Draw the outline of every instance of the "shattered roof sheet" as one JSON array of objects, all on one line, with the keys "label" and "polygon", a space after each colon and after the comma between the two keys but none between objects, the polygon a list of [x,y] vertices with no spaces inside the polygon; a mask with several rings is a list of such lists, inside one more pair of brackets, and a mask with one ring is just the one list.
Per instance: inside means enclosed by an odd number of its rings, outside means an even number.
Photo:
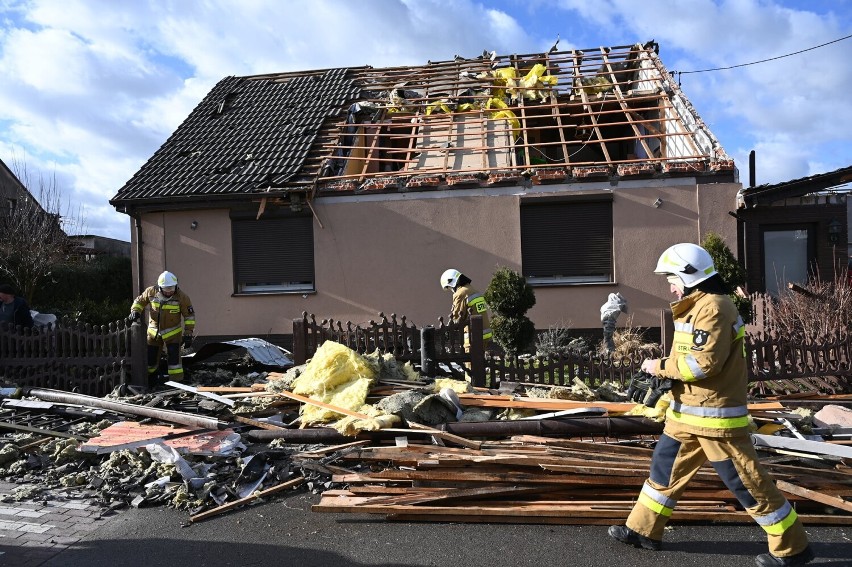
[{"label": "shattered roof sheet", "polygon": [[363,67],[224,78],[195,109],[171,137],[115,195],[113,205],[246,195],[282,195],[293,189],[332,192],[405,189],[454,184],[453,176],[462,176],[461,183],[507,183],[532,174],[546,181],[622,176],[691,175],[734,171],[734,165],[657,57],[657,44],[563,51],[523,55],[499,55],[488,51],[477,57],[394,68]]}]

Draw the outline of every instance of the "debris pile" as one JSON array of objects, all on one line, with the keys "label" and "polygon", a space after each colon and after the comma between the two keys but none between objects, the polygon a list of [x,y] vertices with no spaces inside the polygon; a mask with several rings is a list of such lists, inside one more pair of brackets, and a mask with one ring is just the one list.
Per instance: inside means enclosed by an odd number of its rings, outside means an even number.
[{"label": "debris pile", "polygon": [[[653,445],[662,428],[665,397],[653,409],[632,403],[617,384],[607,383],[593,390],[578,379],[569,386],[506,384],[499,390],[473,388],[466,380],[422,378],[414,369],[378,352],[365,356],[327,340],[308,364],[281,372],[268,372],[244,360],[238,369],[208,366],[188,375],[196,385],[167,383],[168,389],[141,394],[98,398],[44,389],[25,389],[23,399],[5,398],[0,407],[0,476],[20,484],[14,499],[50,499],[74,494],[92,497],[109,507],[165,505],[188,511],[191,521],[199,521],[276,493],[302,486],[322,495],[315,511],[374,513],[396,520],[589,524],[623,522],[648,472]],[[753,439],[766,466],[808,524],[852,525],[852,396],[812,393],[780,399],[753,400],[749,407],[755,425]],[[675,521],[751,521],[709,466],[699,473],[675,512]]]}]

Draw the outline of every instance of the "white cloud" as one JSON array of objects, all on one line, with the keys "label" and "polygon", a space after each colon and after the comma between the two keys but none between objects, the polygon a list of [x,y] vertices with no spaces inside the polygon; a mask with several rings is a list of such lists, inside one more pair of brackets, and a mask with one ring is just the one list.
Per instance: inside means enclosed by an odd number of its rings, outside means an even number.
[{"label": "white cloud", "polygon": [[[487,3],[470,0],[392,0],[351,2],[347,0],[210,0],[203,2],[112,0],[108,2],[37,0],[7,3],[0,19],[0,124],[0,159],[8,160],[16,149],[24,149],[31,167],[58,174],[74,201],[85,205],[90,232],[129,239],[128,221],[106,203],[166,139],[223,76],[362,65],[395,66],[479,55],[484,48],[502,53],[526,53],[548,48],[560,33],[560,48],[623,44],[655,38],[661,45],[661,58],[669,69],[685,70],[737,64],[783,54],[850,33],[849,10],[842,5],[833,13],[786,1],[750,0],[722,1],[536,0]],[[815,168],[835,169],[852,161],[851,123],[846,94],[852,90],[852,69],[847,62],[850,42],[784,60],[730,71],[681,76],[687,95],[742,169],[746,168],[748,150],[758,148],[761,183],[771,171],[772,181],[816,173]]]}]

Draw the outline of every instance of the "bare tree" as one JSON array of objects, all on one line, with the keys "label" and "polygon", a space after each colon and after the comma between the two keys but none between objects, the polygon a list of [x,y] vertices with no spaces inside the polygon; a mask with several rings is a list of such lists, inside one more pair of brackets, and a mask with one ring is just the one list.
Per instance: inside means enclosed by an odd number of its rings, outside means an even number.
[{"label": "bare tree", "polygon": [[4,196],[0,211],[0,279],[11,284],[32,303],[42,283],[49,278],[54,267],[73,259],[78,244],[68,236],[68,232],[76,232],[82,227],[82,218],[79,212],[72,215],[70,203],[63,209],[63,198],[55,174],[46,179],[43,175],[31,176],[24,162],[15,159],[12,168],[13,175],[3,175],[0,171],[0,196]]}]

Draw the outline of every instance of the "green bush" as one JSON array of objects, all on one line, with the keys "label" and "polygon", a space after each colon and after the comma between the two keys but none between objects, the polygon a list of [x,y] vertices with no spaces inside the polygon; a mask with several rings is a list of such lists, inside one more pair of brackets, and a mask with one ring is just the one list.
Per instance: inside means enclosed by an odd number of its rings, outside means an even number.
[{"label": "green bush", "polygon": [[494,340],[501,346],[508,355],[513,356],[525,350],[533,341],[536,334],[535,327],[531,320],[524,316],[518,317],[507,317],[499,315],[495,315],[491,322],[491,326]]},{"label": "green bush", "polygon": [[712,258],[717,272],[727,285],[729,294],[744,321],[748,322],[752,321],[752,301],[747,297],[742,297],[735,292],[738,287],[745,288],[746,278],[746,272],[735,257],[720,235],[713,232],[708,232],[702,244]]},{"label": "green bush", "polygon": [[521,316],[536,304],[534,292],[522,275],[508,268],[504,267],[498,269],[494,274],[484,294],[485,301],[493,311],[504,316]]},{"label": "green bush", "polygon": [[509,356],[514,356],[523,351],[530,346],[535,337],[535,325],[523,314],[534,305],[536,301],[533,290],[522,275],[508,268],[504,267],[498,269],[493,276],[484,294],[485,301],[495,314],[491,322],[494,341],[501,346]]},{"label": "green bush", "polygon": [[89,261],[57,265],[51,271],[48,282],[43,285],[38,296],[38,300],[31,307],[39,312],[56,314],[59,320],[64,317],[93,324],[102,325],[125,318],[129,312],[133,297],[131,259],[124,257],[100,257]]}]

